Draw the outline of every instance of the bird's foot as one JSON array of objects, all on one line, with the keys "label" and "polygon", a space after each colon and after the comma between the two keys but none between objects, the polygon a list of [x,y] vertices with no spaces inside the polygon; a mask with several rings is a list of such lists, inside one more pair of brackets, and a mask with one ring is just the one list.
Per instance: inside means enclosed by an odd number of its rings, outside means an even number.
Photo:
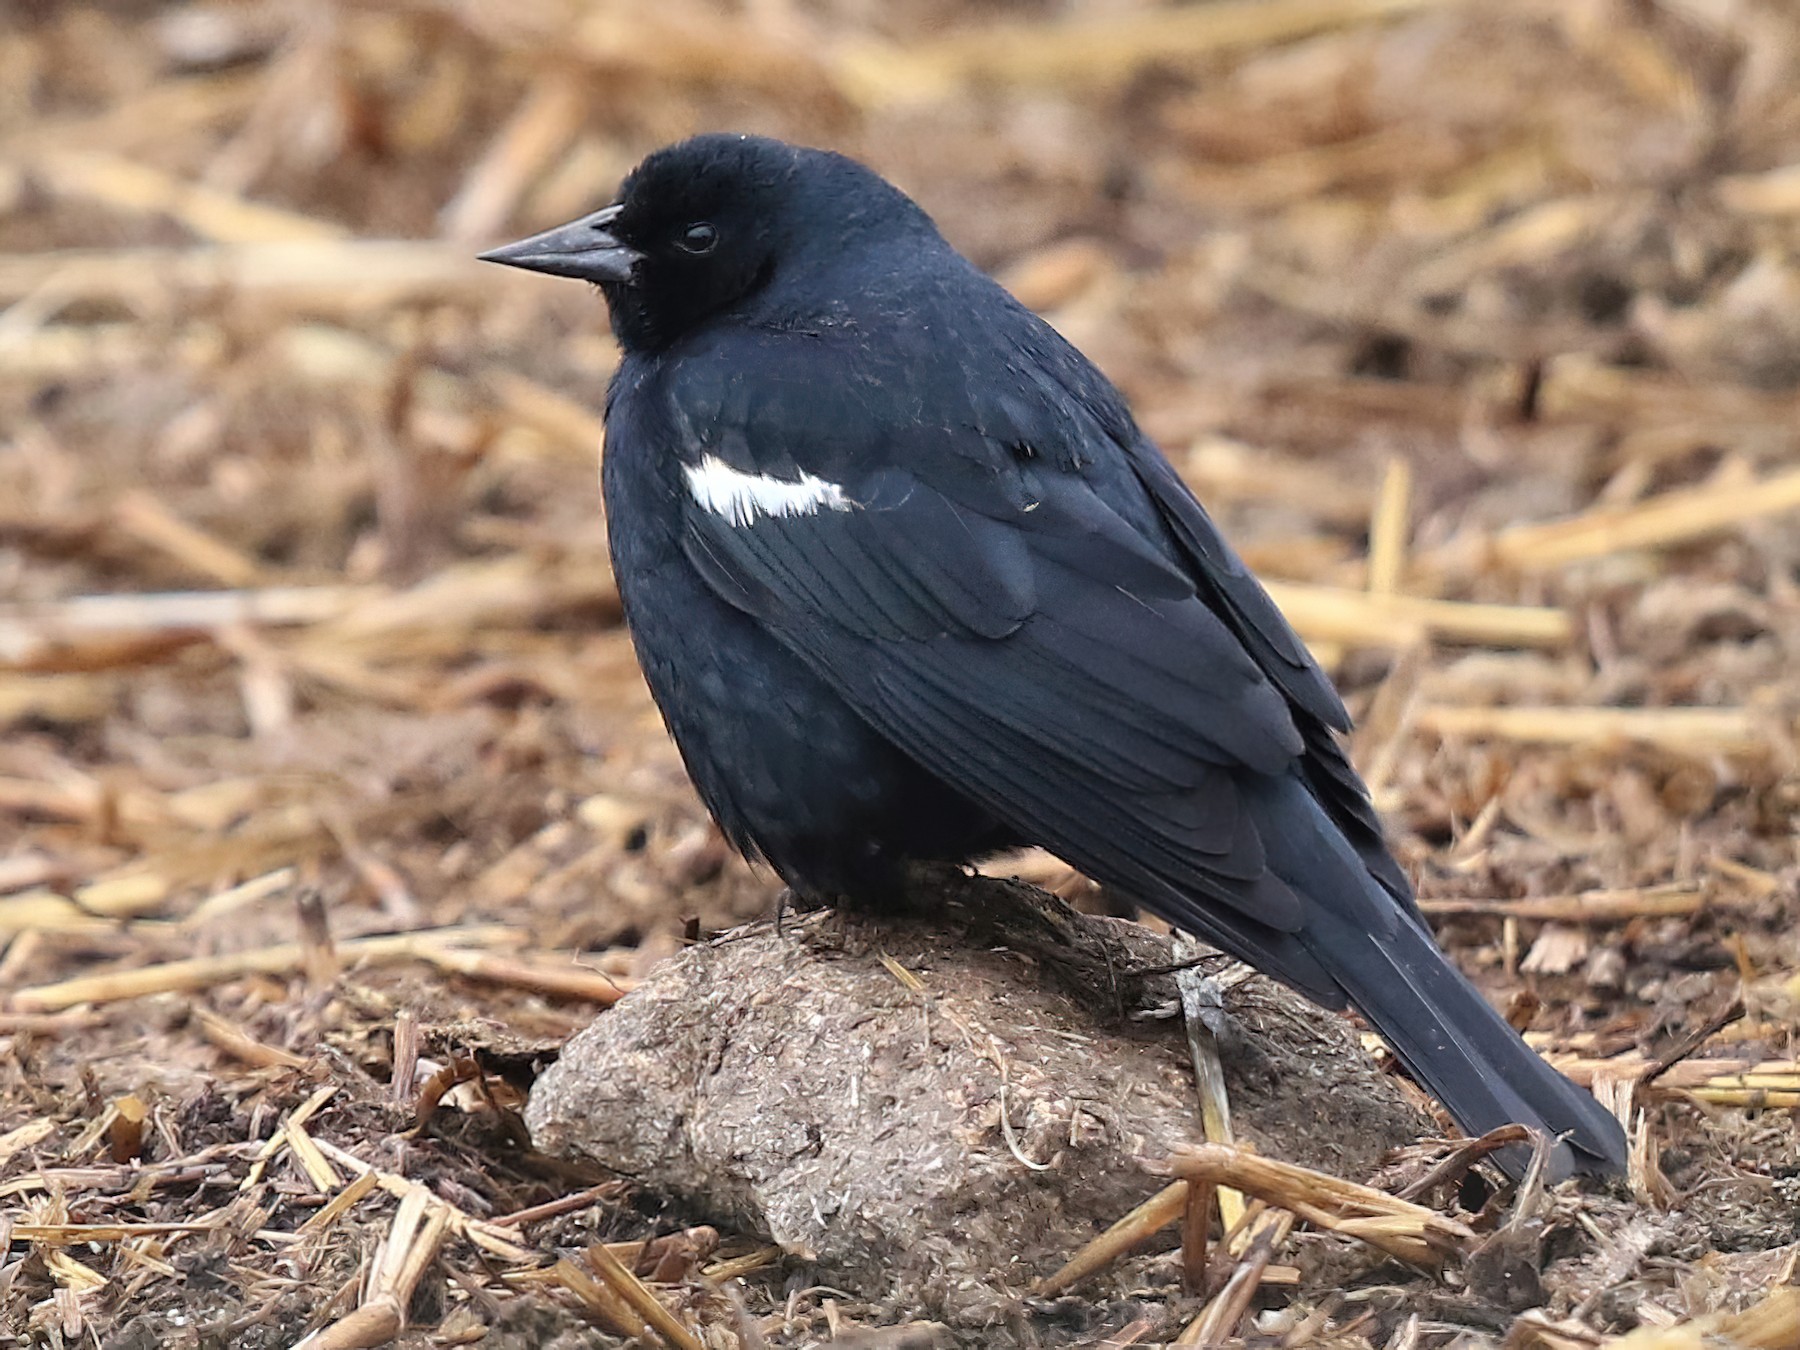
[{"label": "bird's foot", "polygon": [[795,918],[824,909],[836,910],[841,907],[836,897],[817,894],[790,886],[784,886],[776,897],[773,924],[775,933],[779,936],[784,934],[791,915]]}]

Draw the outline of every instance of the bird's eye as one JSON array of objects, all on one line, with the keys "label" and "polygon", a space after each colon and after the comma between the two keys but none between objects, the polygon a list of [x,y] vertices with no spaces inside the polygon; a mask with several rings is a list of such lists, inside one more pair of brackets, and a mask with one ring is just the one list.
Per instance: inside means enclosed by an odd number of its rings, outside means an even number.
[{"label": "bird's eye", "polygon": [[677,245],[684,251],[694,255],[703,255],[711,252],[716,245],[718,237],[717,229],[709,223],[697,222],[688,226],[677,239]]}]

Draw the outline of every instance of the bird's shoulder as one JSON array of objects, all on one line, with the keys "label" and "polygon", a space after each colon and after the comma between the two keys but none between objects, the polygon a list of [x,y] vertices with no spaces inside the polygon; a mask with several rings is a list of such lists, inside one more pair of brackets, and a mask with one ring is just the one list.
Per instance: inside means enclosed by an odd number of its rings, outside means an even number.
[{"label": "bird's shoulder", "polygon": [[[663,354],[629,361],[614,384],[608,420],[628,420],[660,426],[665,448],[690,465],[710,456],[742,470],[789,478],[804,472],[843,481],[902,469],[952,494],[995,486],[1017,488],[1022,473],[1078,476],[1120,499],[1144,493],[1133,485],[1128,448],[1140,437],[1118,392],[1079,353],[984,276],[952,270],[947,277],[926,271],[909,289],[891,278],[830,300],[790,303],[701,327]],[[1013,490],[1000,496],[1021,506],[1029,496]]]}]

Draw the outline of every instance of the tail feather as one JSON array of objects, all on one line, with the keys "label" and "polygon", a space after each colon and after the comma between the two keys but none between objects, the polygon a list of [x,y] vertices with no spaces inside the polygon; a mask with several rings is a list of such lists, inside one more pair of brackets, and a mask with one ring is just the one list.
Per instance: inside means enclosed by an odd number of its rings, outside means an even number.
[{"label": "tail feather", "polygon": [[[1594,1098],[1540,1058],[1443,955],[1427,932],[1408,920],[1387,936],[1345,932],[1330,965],[1354,1004],[1391,1046],[1406,1069],[1443,1104],[1464,1130],[1476,1135],[1510,1123],[1529,1125],[1561,1140],[1553,1157],[1553,1175],[1616,1173],[1626,1166],[1627,1142],[1619,1121]],[[1529,1159],[1527,1150],[1508,1150],[1495,1159],[1516,1180]],[[1360,948],[1352,960],[1346,947]]]},{"label": "tail feather", "polygon": [[[1622,1126],[1598,1101],[1539,1057],[1446,957],[1417,913],[1386,890],[1310,792],[1295,779],[1267,780],[1252,799],[1270,846],[1270,868],[1310,903],[1304,929],[1291,935],[1386,1040],[1410,1073],[1444,1105],[1464,1130],[1476,1135],[1514,1122],[1561,1139],[1552,1162],[1555,1175],[1619,1173],[1626,1166],[1627,1146]],[[1516,1179],[1529,1161],[1529,1151],[1520,1149],[1498,1155],[1496,1161]]]}]

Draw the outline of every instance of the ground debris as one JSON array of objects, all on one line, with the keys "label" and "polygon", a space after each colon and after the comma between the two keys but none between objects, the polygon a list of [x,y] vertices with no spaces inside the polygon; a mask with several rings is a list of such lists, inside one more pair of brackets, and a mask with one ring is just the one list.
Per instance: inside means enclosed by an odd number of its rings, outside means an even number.
[{"label": "ground debris", "polygon": [[[1019,1301],[1074,1250],[1162,1185],[1144,1167],[1199,1137],[1198,1110],[1169,978],[1133,974],[1169,965],[1171,945],[1133,924],[1083,916],[1017,883],[957,881],[951,909],[920,920],[820,914],[728,933],[682,952],[572,1043],[534,1089],[526,1117],[537,1146],[615,1170],[693,1214],[771,1239],[814,1268],[818,1280],[895,1311],[916,1307],[958,1326],[999,1326],[1018,1315]],[[1225,1013],[1238,1029],[1224,1057],[1239,1132],[1270,1157],[1296,1159],[1350,1178],[1371,1175],[1388,1150],[1436,1130],[1336,1020],[1268,981],[1236,968],[1225,984]]]},{"label": "ground debris", "polygon": [[[280,1347],[355,1312],[409,1185],[456,1209],[413,1295],[401,1344],[609,1345],[620,1339],[589,1247],[686,1233],[652,1198],[526,1152],[516,1102],[555,1048],[684,941],[768,914],[778,886],[735,859],[705,820],[641,687],[619,620],[593,466],[612,348],[593,297],[475,264],[476,249],[589,211],[643,151],[687,131],[739,126],[856,152],[919,197],[953,239],[1097,359],[1332,670],[1361,726],[1353,746],[1447,949],[1540,1046],[1636,1123],[1630,1197],[1590,1195],[1539,1214],[1542,1308],[1511,1314],[1533,1244],[1515,1240],[1493,1299],[1372,1259],[1357,1240],[1296,1228],[1244,1302],[1214,1294],[1183,1328],[1128,1291],[1047,1300],[1067,1337],[1144,1344],[1164,1335],[1439,1350],[1450,1342],[1585,1349],[1621,1332],[1766,1336],[1786,1304],[1725,1327],[1794,1276],[1800,1004],[1800,475],[1799,10],[1784,1],[1522,0],[1506,7],[1433,0],[890,0],[430,3],[39,3],[0,21],[0,1343]],[[799,1346],[925,1319],[821,1289],[791,1257],[726,1228],[715,1256],[655,1293],[712,1344]],[[1092,889],[1041,855],[1003,863],[1089,905]],[[1383,1188],[1405,1191],[1455,1155],[1401,1156]],[[1243,1289],[1255,1257],[1213,1245],[1214,1273]],[[1015,1144],[1034,1163],[1046,1154],[1007,1089]],[[1457,1217],[1446,1186],[1411,1197]],[[1486,1235],[1512,1212],[1460,1217]]]}]

